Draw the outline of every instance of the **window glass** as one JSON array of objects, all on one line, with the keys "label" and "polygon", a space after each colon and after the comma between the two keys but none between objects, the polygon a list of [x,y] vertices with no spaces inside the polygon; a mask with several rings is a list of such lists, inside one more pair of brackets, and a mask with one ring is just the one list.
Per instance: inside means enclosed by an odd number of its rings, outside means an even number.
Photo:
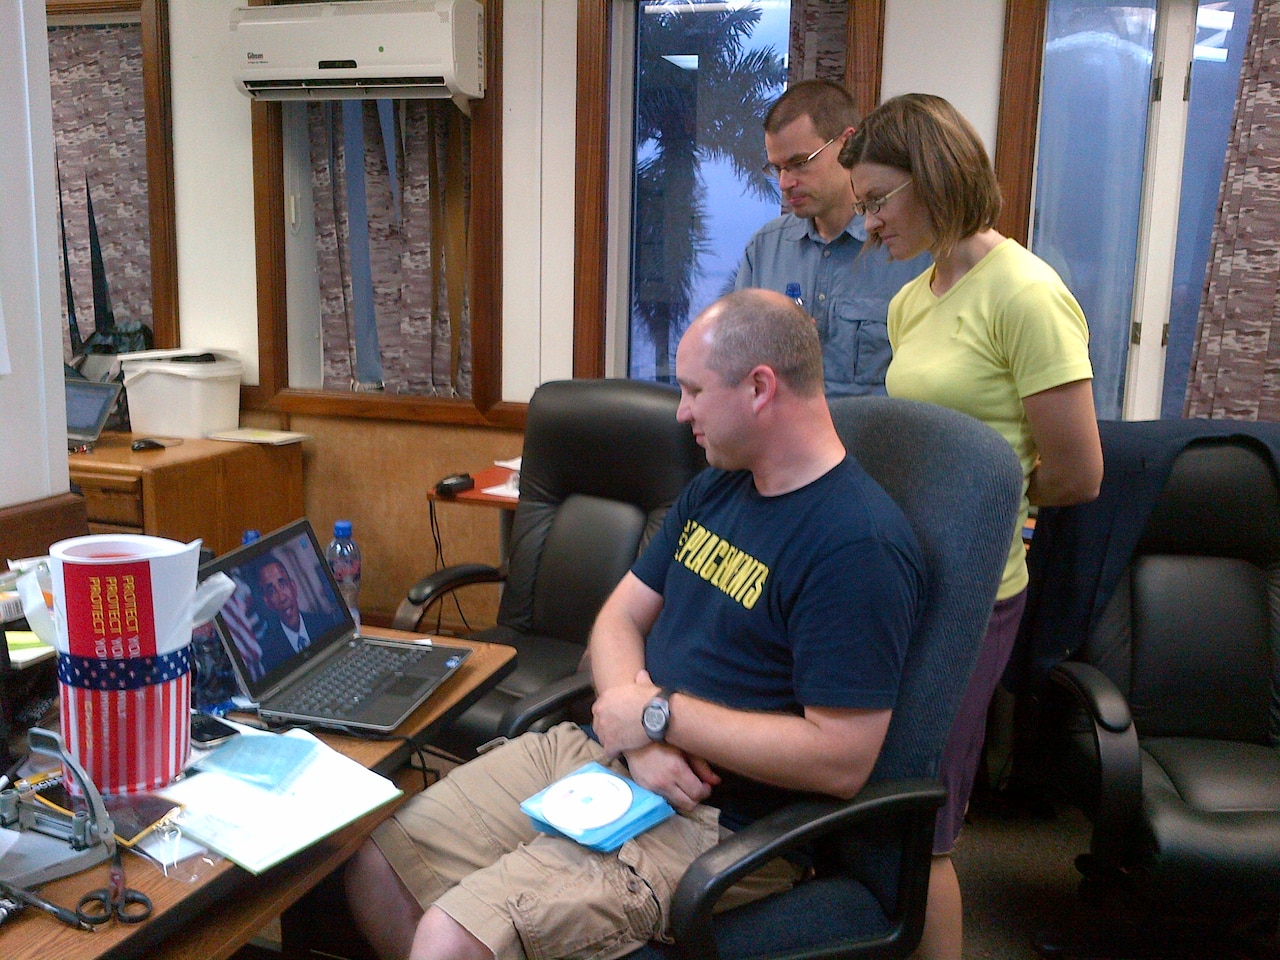
[{"label": "window glass", "polygon": [[[93,351],[111,346],[108,330],[132,331],[153,326],[150,257],[150,225],[142,37],[140,22],[122,24],[53,26],[48,29],[51,90],[59,192],[61,269],[62,328],[65,358],[83,352],[82,341]],[[150,333],[118,341],[135,343],[139,350],[152,339]],[[68,308],[74,311],[75,334],[68,319]],[[95,330],[101,334],[98,341],[91,340]]]},{"label": "window glass", "polygon": [[673,380],[675,347],[691,318],[727,289],[746,242],[758,227],[780,212],[778,190],[760,171],[765,159],[761,121],[769,105],[784,90],[790,0],[757,0],[750,2],[703,4],[647,2],[637,3],[634,167],[629,342],[629,376],[642,379]]},{"label": "window glass", "polygon": [[1117,419],[1121,415],[1134,283],[1157,3],[1110,3],[1097,0],[1050,0],[1047,17],[1032,249],[1056,269],[1080,303],[1089,322],[1095,405],[1100,419]]},{"label": "window glass", "polygon": [[1206,279],[1206,271],[1251,12],[1252,0],[1199,3],[1183,166],[1177,240],[1162,399],[1162,418],[1182,418],[1191,356]]},{"label": "window glass", "polygon": [[451,101],[442,99],[336,100],[285,103],[286,169],[289,307],[290,385],[336,390],[469,398],[471,394],[470,318],[466,231],[469,213],[469,122]]}]

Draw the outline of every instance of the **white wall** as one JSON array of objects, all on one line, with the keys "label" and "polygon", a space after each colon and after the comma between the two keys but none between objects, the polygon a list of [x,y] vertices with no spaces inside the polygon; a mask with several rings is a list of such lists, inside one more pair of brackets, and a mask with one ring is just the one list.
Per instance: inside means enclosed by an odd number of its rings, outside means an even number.
[{"label": "white wall", "polygon": [[999,0],[949,0],[945,5],[934,0],[886,0],[881,96],[885,99],[910,92],[928,93],[947,98],[974,126],[993,155],[997,128],[1005,4]]},{"label": "white wall", "polygon": [[564,0],[504,0],[503,155],[503,399],[520,402],[527,400],[540,382],[572,377],[574,200],[576,33],[576,6]]},{"label": "white wall", "polygon": [[65,415],[63,395],[53,144],[44,0],[12,0],[0,6],[0,135],[0,279],[0,306],[9,373],[0,368],[0,448],[4,464],[0,468],[0,507],[17,504],[68,491],[69,483],[65,443]]},{"label": "white wall", "polygon": [[239,0],[170,0],[170,28],[179,316],[183,348],[221,347],[236,350],[245,368],[244,382],[258,384],[256,284],[250,102],[236,90],[232,78],[230,15]]}]

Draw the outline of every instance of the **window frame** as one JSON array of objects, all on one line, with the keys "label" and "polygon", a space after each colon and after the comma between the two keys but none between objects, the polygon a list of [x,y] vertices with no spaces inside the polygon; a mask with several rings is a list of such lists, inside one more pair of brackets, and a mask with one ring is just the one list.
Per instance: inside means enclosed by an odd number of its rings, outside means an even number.
[{"label": "window frame", "polygon": [[[282,111],[280,103],[254,101],[251,105],[258,319],[259,385],[242,387],[242,408],[287,413],[462,425],[524,427],[526,404],[501,401],[502,305],[501,275],[502,263],[502,142],[502,0],[485,0],[486,96],[472,103],[471,182],[472,186],[468,253],[471,269],[472,398],[458,399],[305,389],[288,386],[287,326]],[[270,0],[250,0],[250,6],[270,5]]]}]

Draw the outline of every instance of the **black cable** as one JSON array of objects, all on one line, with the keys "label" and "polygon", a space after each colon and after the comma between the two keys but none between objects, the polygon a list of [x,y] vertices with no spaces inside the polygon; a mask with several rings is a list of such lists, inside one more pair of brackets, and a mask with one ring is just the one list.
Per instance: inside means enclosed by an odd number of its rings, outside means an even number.
[{"label": "black cable", "polygon": [[[430,525],[435,551],[435,569],[440,570],[447,566],[443,550],[443,543],[434,501],[429,499],[429,513]],[[474,632],[462,609],[456,589],[449,591],[461,622],[467,634]],[[442,614],[444,603],[439,603],[436,607],[436,614],[435,633],[440,633],[442,625]]]}]

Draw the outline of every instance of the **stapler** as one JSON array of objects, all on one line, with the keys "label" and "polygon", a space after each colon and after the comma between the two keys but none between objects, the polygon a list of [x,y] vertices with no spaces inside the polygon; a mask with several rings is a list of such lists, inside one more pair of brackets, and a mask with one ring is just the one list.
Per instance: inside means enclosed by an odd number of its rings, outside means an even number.
[{"label": "stapler", "polygon": [[0,878],[18,887],[28,888],[84,870],[108,859],[115,850],[114,826],[98,790],[84,769],[66,750],[58,733],[40,728],[32,728],[28,734],[30,751],[60,760],[76,782],[88,808],[69,816],[61,814],[35,799],[33,788],[10,787],[0,791],[0,827],[19,831],[19,840],[0,859]]}]

